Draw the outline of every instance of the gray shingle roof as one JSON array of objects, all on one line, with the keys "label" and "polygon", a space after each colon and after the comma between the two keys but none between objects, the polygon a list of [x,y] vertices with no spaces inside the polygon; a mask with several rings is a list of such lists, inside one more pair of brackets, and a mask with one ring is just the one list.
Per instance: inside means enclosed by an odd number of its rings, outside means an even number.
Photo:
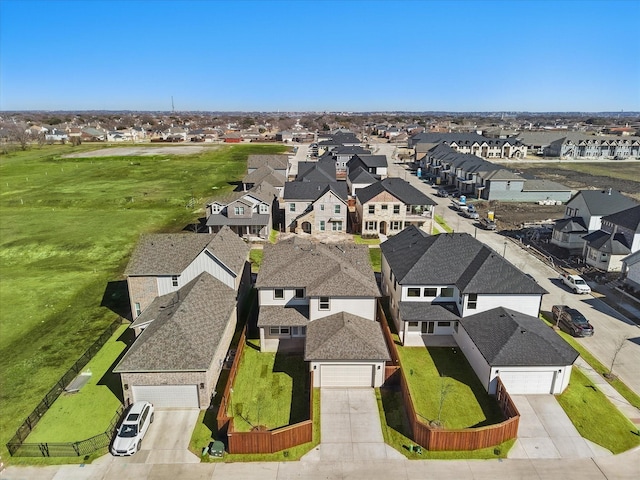
[{"label": "gray shingle roof", "polygon": [[115,373],[132,372],[197,371],[203,371],[209,368],[216,352],[219,347],[226,348],[220,341],[236,304],[236,291],[204,272],[178,291],[156,298],[138,319],[138,324],[151,322],[142,332],[115,368]]},{"label": "gray shingle roof", "polygon": [[370,168],[387,167],[388,163],[386,155],[363,154],[359,154],[354,156],[349,162],[348,164],[359,161],[365,166]]},{"label": "gray shingle roof", "polygon": [[249,248],[242,239],[241,239],[228,228],[224,228],[216,235],[187,233],[171,234],[147,234],[142,236],[132,254],[124,273],[128,276],[137,275],[151,276],[156,275],[180,275],[185,269],[205,248],[237,275],[241,273],[248,254]]},{"label": "gray shingle roof", "polygon": [[348,177],[351,183],[356,183],[360,184],[365,183],[370,185],[375,183],[379,181],[381,177],[377,177],[367,171],[363,167],[359,167],[354,170],[350,169],[349,172]]},{"label": "gray shingle roof", "polygon": [[640,228],[640,206],[637,206],[609,215],[602,217],[602,221],[610,222],[616,225],[621,226],[627,228],[632,231],[638,232]]},{"label": "gray shingle roof", "polygon": [[309,309],[308,305],[292,305],[290,306],[260,306],[257,324],[258,327],[285,326],[305,326],[309,324]]},{"label": "gray shingle roof", "polygon": [[566,203],[570,204],[575,197],[581,195],[591,215],[598,215],[603,216],[618,212],[639,205],[635,201],[630,198],[625,196],[618,191],[610,190],[581,190],[571,199]]},{"label": "gray shingle roof", "polygon": [[463,293],[496,294],[543,294],[549,293],[494,251],[469,235],[464,233],[444,234],[429,236],[412,225],[381,244],[382,253],[400,284],[411,285],[454,285]]},{"label": "gray shingle roof", "polygon": [[588,230],[585,225],[582,217],[572,217],[568,218],[562,219],[556,221],[553,229],[564,233],[577,232],[587,232]]},{"label": "gray shingle roof", "polygon": [[390,358],[380,326],[378,322],[370,320],[345,312],[335,314],[309,322],[305,343],[305,361],[330,360],[390,360]]},{"label": "gray shingle roof", "polygon": [[296,181],[323,182],[336,182],[336,162],[330,157],[324,157],[315,162],[298,162],[298,173],[296,177]]},{"label": "gray shingle roof", "polygon": [[390,177],[368,186],[359,190],[356,195],[362,204],[364,204],[376,196],[385,191],[397,198],[406,205],[436,205],[436,202],[401,178]]},{"label": "gray shingle roof", "polygon": [[369,259],[368,247],[364,245],[356,245],[351,243],[331,244],[321,244],[296,237],[292,239],[264,246],[261,268],[256,281],[256,288],[305,288],[307,296],[356,297],[376,297],[380,295]]},{"label": "gray shingle roof", "polygon": [[271,167],[275,170],[286,170],[289,164],[288,155],[284,155],[280,154],[268,155],[257,154],[253,155],[249,155],[247,161],[247,165],[249,169],[257,169],[265,165],[269,165]]},{"label": "gray shingle roof", "polygon": [[263,165],[251,173],[247,174],[243,179],[243,183],[248,183],[259,184],[265,181],[273,186],[279,187],[283,186],[286,181],[285,176],[280,173],[275,171],[271,166],[267,165]]},{"label": "gray shingle roof", "polygon": [[326,193],[329,189],[346,202],[348,197],[346,182],[335,182],[295,181],[286,183],[284,188],[283,199],[286,201],[302,200],[307,201],[314,201]]},{"label": "gray shingle roof", "polygon": [[400,302],[399,305],[400,318],[404,321],[455,321],[461,319],[457,307],[454,302],[444,304],[442,303],[418,302]]},{"label": "gray shingle roof", "polygon": [[570,192],[571,189],[557,182],[552,181],[548,180],[536,179],[527,179],[524,184],[523,191],[539,191],[552,192],[550,191],[559,192]]},{"label": "gray shingle roof", "polygon": [[599,230],[584,236],[583,238],[589,246],[596,249],[601,252],[616,255],[627,255],[631,253],[631,249],[627,242],[626,238],[620,233],[613,234],[602,230]]},{"label": "gray shingle roof", "polygon": [[493,309],[460,319],[460,323],[490,366],[559,366],[572,365],[578,356],[578,352],[538,318],[530,316],[502,307],[498,307]]}]

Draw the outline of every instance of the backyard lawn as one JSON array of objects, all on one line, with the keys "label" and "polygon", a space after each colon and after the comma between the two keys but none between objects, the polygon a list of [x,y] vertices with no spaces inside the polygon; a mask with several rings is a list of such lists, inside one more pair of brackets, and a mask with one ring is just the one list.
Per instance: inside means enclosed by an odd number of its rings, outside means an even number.
[{"label": "backyard lawn", "polygon": [[369,248],[369,256],[373,271],[379,273],[381,270],[381,249],[379,248]]},{"label": "backyard lawn", "polygon": [[239,431],[249,431],[257,427],[269,430],[296,423],[309,419],[309,370],[301,355],[291,355],[259,352],[252,344],[248,344],[244,350],[240,363],[229,405],[229,415],[234,417],[234,428]]},{"label": "backyard lawn", "polygon": [[0,281],[0,397],[0,455],[6,464],[9,457],[4,445],[49,389],[115,318],[129,314],[126,284],[121,279],[122,271],[140,234],[144,232],[179,231],[202,215],[204,201],[214,195],[228,192],[245,173],[247,154],[281,152],[286,147],[247,145],[219,147],[192,155],[163,155],[131,157],[63,158],[64,154],[103,148],[105,145],[84,145],[77,147],[55,145],[0,156],[0,219],[0,266],[2,270]]},{"label": "backyard lawn", "polygon": [[444,428],[455,429],[477,427],[499,423],[504,420],[501,410],[493,397],[489,396],[461,351],[455,348],[398,347],[401,364],[407,380],[417,413],[426,422],[439,421]]}]

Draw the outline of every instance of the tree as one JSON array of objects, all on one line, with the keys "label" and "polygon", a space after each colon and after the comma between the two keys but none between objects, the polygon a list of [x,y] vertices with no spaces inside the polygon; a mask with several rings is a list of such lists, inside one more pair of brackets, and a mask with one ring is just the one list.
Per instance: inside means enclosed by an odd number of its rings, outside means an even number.
[{"label": "tree", "polygon": [[620,352],[627,344],[627,340],[629,340],[629,336],[619,337],[615,344],[610,366],[609,372],[604,374],[605,378],[612,380],[616,378],[616,374],[613,374],[613,370],[617,357]]},{"label": "tree", "polygon": [[14,142],[19,143],[20,149],[24,151],[28,149],[30,140],[30,134],[21,126],[16,125],[11,128],[11,138]]}]

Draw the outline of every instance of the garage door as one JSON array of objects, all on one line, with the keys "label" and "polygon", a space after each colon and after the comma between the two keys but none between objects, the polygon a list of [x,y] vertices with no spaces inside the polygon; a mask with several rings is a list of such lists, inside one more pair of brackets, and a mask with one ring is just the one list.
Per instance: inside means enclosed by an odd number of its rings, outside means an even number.
[{"label": "garage door", "polygon": [[174,407],[175,408],[199,408],[198,391],[196,385],[173,385],[151,386],[134,386],[132,386],[134,401],[147,401],[152,403],[155,407],[164,408]]},{"label": "garage door", "polygon": [[509,394],[549,394],[551,391],[555,373],[554,371],[532,371],[528,372],[522,371],[501,371],[499,376],[501,380],[506,388]]},{"label": "garage door", "polygon": [[336,365],[326,364],[320,366],[320,372],[321,378],[320,387],[373,387],[373,376],[374,368],[372,364],[362,365]]}]

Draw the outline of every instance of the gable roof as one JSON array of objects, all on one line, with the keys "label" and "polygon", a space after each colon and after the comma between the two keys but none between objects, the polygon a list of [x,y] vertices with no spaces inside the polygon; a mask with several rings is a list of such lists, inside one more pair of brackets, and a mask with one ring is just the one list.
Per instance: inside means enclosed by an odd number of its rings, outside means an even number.
[{"label": "gable roof", "polygon": [[387,167],[388,163],[386,155],[362,154],[358,154],[353,156],[348,163],[348,165],[359,161],[365,166],[369,168]]},{"label": "gable roof", "polygon": [[589,246],[603,253],[606,253],[614,255],[627,255],[632,252],[626,238],[622,233],[611,233],[601,230],[599,230],[584,236],[583,238]]},{"label": "gable roof", "polygon": [[232,313],[236,305],[236,292],[205,271],[178,291],[156,298],[136,320],[137,324],[149,323],[115,368],[114,372],[204,371],[210,367]]},{"label": "gable roof", "polygon": [[362,204],[364,204],[384,191],[386,191],[401,201],[406,205],[436,205],[436,202],[401,178],[389,177],[374,184],[373,184],[359,190],[356,195]]},{"label": "gable roof", "polygon": [[350,169],[348,174],[348,178],[351,183],[366,184],[372,185],[380,180],[379,176],[375,176],[367,171],[364,167],[360,166],[356,169]]},{"label": "gable roof", "polygon": [[428,235],[412,225],[408,227],[381,244],[382,253],[400,284],[415,285],[454,285],[463,293],[496,294],[544,294],[548,292],[505,259],[467,233],[442,234],[433,236]]},{"label": "gable roof", "polygon": [[368,247],[364,245],[357,245],[350,243],[324,244],[296,237],[295,238],[264,246],[262,263],[256,282],[256,288],[306,288],[306,296],[361,297],[379,297],[379,291],[369,259]]},{"label": "gable roof", "polygon": [[263,165],[245,176],[242,181],[246,184],[250,183],[257,184],[264,182],[266,182],[275,187],[282,187],[286,181],[285,175],[275,171],[270,165]]},{"label": "gable roof", "polygon": [[298,181],[286,182],[284,187],[283,198],[286,201],[298,200],[309,201],[315,201],[330,190],[334,192],[341,199],[346,202],[348,195],[346,182],[336,182]]},{"label": "gable roof", "polygon": [[330,157],[322,157],[314,162],[298,162],[298,173],[296,176],[296,181],[336,182],[336,164],[334,160]]},{"label": "gable roof", "polygon": [[578,232],[587,232],[588,230],[586,226],[582,217],[568,217],[570,218],[561,219],[556,221],[554,226],[554,230],[565,233]]},{"label": "gable roof", "polygon": [[286,170],[289,164],[288,155],[279,154],[269,155],[257,154],[249,155],[247,161],[247,167],[250,169],[257,169],[265,165],[271,166],[274,170]]},{"label": "gable roof", "polygon": [[567,203],[569,206],[576,197],[581,197],[586,205],[591,215],[602,216],[614,213],[637,206],[636,202],[630,198],[625,196],[618,191],[609,189],[605,190],[579,190]]},{"label": "gable roof", "polygon": [[304,359],[308,361],[321,360],[391,360],[379,323],[345,312],[341,312],[312,321],[308,324],[305,342],[305,354]]},{"label": "gable roof", "polygon": [[460,323],[489,365],[494,366],[559,366],[572,365],[578,357],[578,352],[538,318],[527,315],[502,307],[498,307],[493,309],[460,319]]},{"label": "gable roof", "polygon": [[135,276],[180,275],[195,258],[205,249],[211,253],[237,276],[241,273],[248,254],[249,246],[227,227],[223,227],[216,235],[188,233],[168,234],[146,234],[141,237],[131,256],[124,273],[127,276]]}]

